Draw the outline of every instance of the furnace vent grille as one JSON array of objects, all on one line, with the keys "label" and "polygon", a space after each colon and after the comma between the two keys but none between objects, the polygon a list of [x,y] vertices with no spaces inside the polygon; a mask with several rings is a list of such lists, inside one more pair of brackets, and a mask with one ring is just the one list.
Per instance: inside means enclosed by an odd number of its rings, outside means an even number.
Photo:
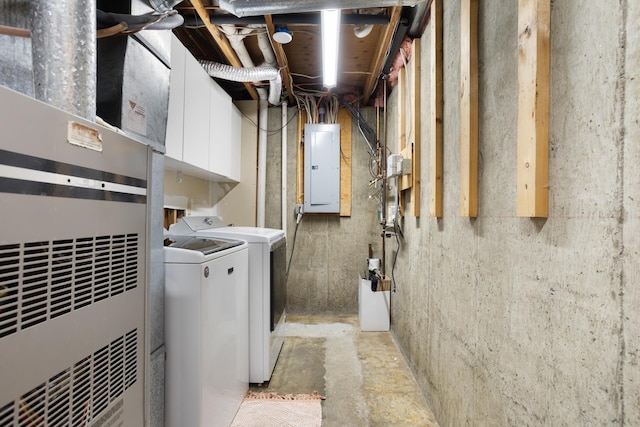
[{"label": "furnace vent grille", "polygon": [[103,236],[0,245],[0,338],[121,293],[136,288],[138,280],[138,259],[139,251],[137,234]]},{"label": "furnace vent grille", "polygon": [[135,329],[124,335],[51,378],[47,381],[0,408],[0,427],[17,426],[21,427],[44,426],[52,427],[63,426],[83,426],[88,425],[136,382],[137,374],[136,360],[138,351],[137,342],[137,331]]}]

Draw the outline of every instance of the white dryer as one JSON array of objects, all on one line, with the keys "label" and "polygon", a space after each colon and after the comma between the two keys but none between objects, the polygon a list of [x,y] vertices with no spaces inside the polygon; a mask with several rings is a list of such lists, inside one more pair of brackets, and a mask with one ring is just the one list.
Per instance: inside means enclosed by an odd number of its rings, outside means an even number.
[{"label": "white dryer", "polygon": [[270,380],[273,371],[284,341],[286,312],[286,239],[284,230],[254,227],[237,227],[228,225],[217,216],[191,216],[182,218],[169,228],[169,235],[195,235],[201,237],[235,239],[247,241],[249,249],[249,382],[259,384]]}]

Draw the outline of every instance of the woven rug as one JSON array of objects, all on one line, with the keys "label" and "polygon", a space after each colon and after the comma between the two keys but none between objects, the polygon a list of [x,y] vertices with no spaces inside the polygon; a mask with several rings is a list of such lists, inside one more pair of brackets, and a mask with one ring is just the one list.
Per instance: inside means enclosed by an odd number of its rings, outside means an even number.
[{"label": "woven rug", "polygon": [[325,398],[316,393],[310,394],[288,395],[279,395],[275,393],[260,393],[249,391],[244,399],[230,427],[320,427],[322,418],[321,401]]}]

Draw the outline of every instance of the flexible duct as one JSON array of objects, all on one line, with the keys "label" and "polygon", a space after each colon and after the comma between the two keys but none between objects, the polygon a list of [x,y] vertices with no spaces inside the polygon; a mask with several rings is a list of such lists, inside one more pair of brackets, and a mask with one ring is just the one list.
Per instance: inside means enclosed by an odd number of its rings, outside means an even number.
[{"label": "flexible duct", "polygon": [[358,9],[378,7],[403,6],[413,6],[426,0],[330,0],[321,2],[317,0],[254,0],[250,1],[244,0],[219,0],[219,7],[224,10],[233,14],[238,17],[290,13],[312,12],[324,9]]},{"label": "flexible duct", "polygon": [[268,101],[274,105],[279,105],[282,85],[282,80],[279,69],[275,67],[266,67],[262,66],[251,68],[240,68],[214,62],[201,60],[200,63],[207,73],[212,77],[238,82],[252,82],[268,80],[270,85]]}]

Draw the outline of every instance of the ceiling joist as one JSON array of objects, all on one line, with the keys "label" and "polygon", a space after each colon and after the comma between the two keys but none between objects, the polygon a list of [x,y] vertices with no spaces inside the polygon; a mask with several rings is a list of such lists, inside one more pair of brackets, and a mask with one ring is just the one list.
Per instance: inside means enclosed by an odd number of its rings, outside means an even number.
[{"label": "ceiling joist", "polygon": [[376,85],[379,76],[383,69],[386,58],[389,53],[388,50],[392,40],[401,15],[402,9],[401,5],[391,8],[391,16],[383,36],[378,45],[379,47],[374,57],[374,60],[370,69],[371,73],[368,78],[363,91],[364,99],[364,105],[368,104],[370,98]]}]

